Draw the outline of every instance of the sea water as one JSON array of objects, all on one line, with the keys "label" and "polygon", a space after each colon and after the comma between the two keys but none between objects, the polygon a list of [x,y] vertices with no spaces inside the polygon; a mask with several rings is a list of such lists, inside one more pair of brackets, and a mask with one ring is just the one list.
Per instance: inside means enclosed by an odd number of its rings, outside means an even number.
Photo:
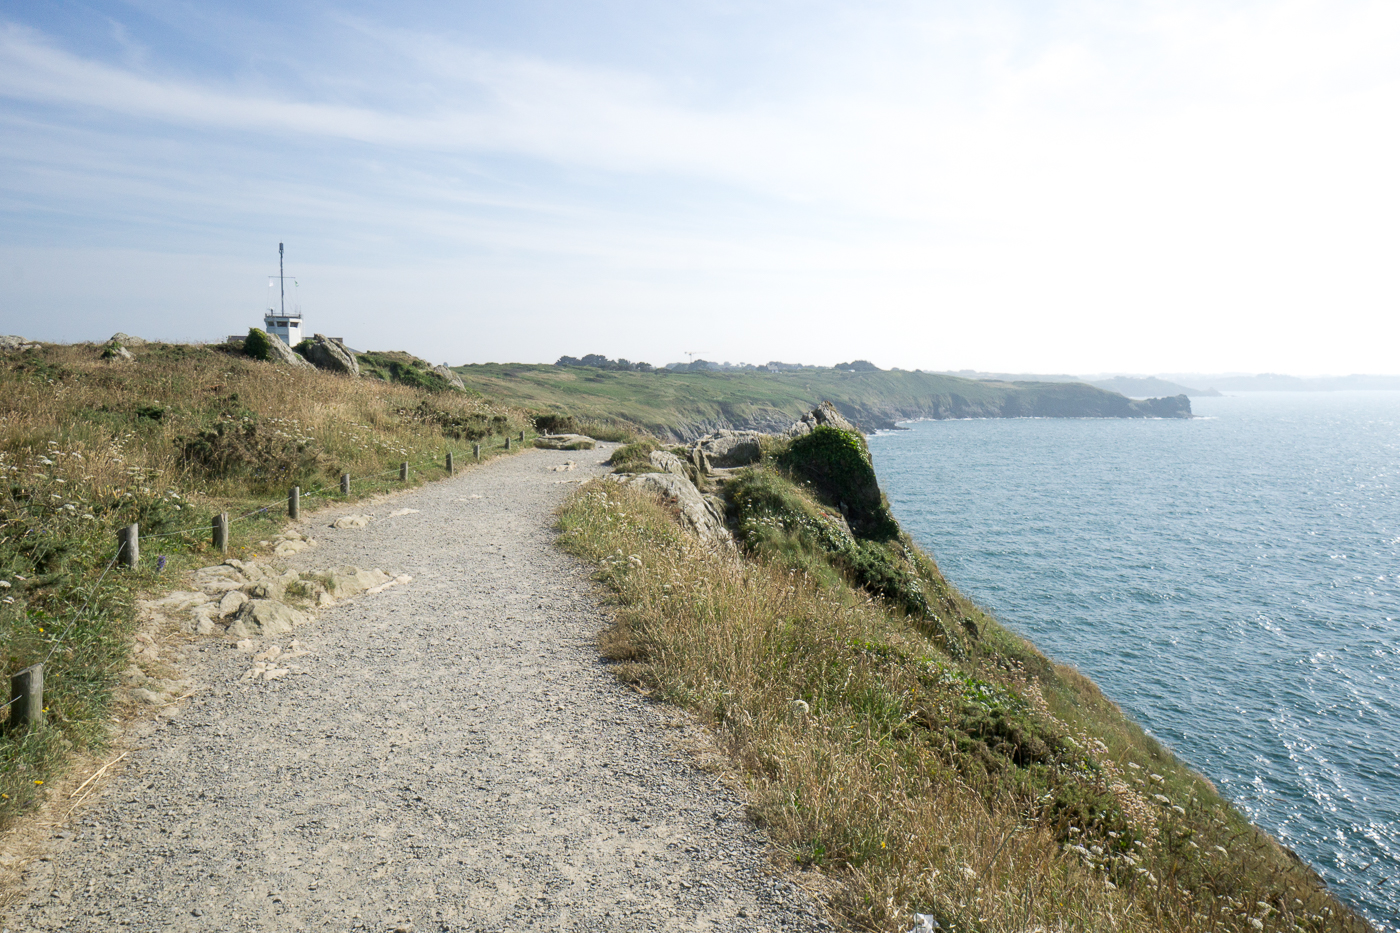
[{"label": "sea water", "polygon": [[1090,675],[1124,710],[1206,776],[1246,814],[1315,867],[1337,894],[1386,932],[1400,929],[1400,392],[1257,393],[1193,400],[1193,420],[1033,419],[922,422],[869,438],[876,469],[897,517],[961,590],[1051,656]]}]

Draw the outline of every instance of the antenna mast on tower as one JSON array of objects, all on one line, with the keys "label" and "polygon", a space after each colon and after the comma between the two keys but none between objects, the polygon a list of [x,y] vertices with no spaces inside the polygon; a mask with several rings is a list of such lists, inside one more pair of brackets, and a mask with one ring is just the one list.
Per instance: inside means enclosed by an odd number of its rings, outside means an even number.
[{"label": "antenna mast on tower", "polygon": [[[289,346],[295,347],[302,339],[302,313],[299,303],[294,301],[293,312],[287,313],[285,303],[285,244],[280,241],[278,245],[279,259],[279,271],[276,284],[279,289],[279,302],[277,306],[267,305],[264,317],[266,332],[279,338]],[[274,287],[274,283],[271,276],[268,276],[268,288]],[[294,288],[298,286],[297,278],[293,276]]]}]

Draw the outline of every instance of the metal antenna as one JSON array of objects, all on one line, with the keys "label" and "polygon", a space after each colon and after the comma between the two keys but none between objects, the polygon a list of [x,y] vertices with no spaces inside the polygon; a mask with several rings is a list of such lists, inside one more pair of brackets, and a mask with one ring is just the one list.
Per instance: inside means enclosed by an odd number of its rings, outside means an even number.
[{"label": "metal antenna", "polygon": [[284,244],[279,241],[279,283],[281,295],[281,314],[285,318],[285,289],[283,263]]}]

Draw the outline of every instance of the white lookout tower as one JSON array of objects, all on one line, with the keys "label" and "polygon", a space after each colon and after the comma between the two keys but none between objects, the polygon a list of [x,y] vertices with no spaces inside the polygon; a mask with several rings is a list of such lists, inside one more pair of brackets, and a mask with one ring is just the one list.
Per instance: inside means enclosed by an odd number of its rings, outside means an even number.
[{"label": "white lookout tower", "polygon": [[[294,309],[289,313],[286,308],[285,297],[285,277],[283,261],[284,244],[279,242],[279,275],[274,279],[269,276],[269,288],[276,287],[279,292],[279,301],[275,307],[270,303],[265,315],[265,329],[267,333],[275,335],[290,347],[295,347],[302,339],[302,315],[299,303],[294,300]],[[293,283],[295,289],[298,284],[294,277]]]}]

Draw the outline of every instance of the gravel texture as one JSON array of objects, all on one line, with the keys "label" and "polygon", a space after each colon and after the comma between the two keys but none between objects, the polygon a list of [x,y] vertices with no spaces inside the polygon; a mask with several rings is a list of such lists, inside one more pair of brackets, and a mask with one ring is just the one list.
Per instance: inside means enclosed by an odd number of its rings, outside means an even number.
[{"label": "gravel texture", "polygon": [[[575,482],[603,472],[604,451],[526,451],[386,500],[312,514],[300,526],[320,544],[284,561],[297,569],[355,564],[413,576],[407,584],[335,605],[295,632],[288,675],[272,681],[246,678],[254,650],[290,646],[292,636],[237,648],[231,639],[199,639],[171,652],[171,661],[194,683],[195,696],[137,727],[132,754],[27,867],[22,889],[0,926],[19,931],[159,931],[830,930],[814,898],[772,869],[762,834],[745,817],[742,803],[686,749],[701,740],[682,715],[616,684],[592,643],[605,615],[585,568],[554,547],[553,511]],[[369,514],[365,527],[331,528],[336,517]]]}]

